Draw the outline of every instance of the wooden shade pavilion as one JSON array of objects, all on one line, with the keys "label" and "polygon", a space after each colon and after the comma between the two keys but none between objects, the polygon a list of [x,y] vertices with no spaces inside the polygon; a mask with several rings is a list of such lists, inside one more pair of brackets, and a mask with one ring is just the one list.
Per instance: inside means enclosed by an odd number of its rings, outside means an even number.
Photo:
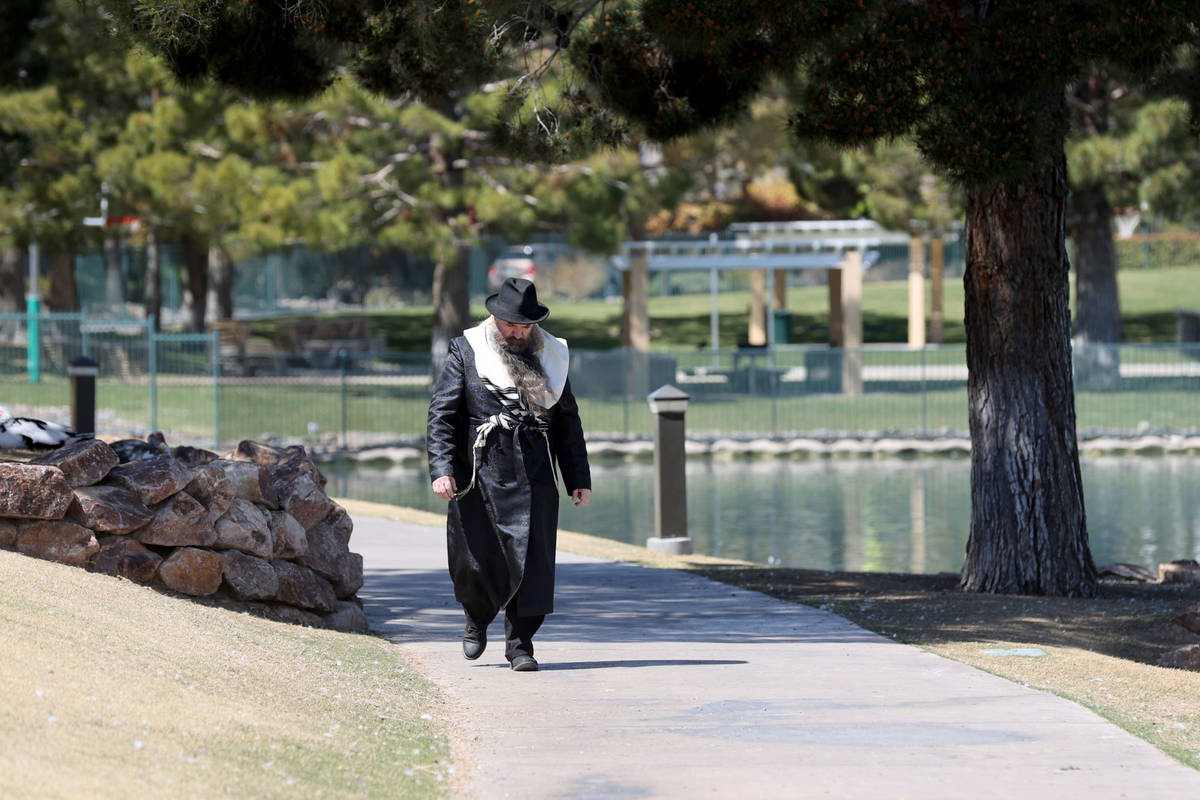
[{"label": "wooden shade pavilion", "polygon": [[[924,245],[920,235],[889,231],[870,220],[823,220],[819,221],[742,223],[729,226],[733,239],[713,235],[706,239],[628,242],[624,245],[623,274],[624,315],[622,329],[623,345],[635,351],[649,350],[648,290],[650,272],[688,270],[709,272],[711,293],[710,334],[714,359],[719,348],[718,278],[722,271],[741,270],[750,271],[751,306],[749,344],[774,347],[775,326],[769,323],[776,309],[786,308],[787,274],[799,270],[825,270],[829,289],[830,345],[856,353],[862,344],[862,275],[877,257],[877,247],[902,243],[910,246],[909,283],[909,346],[925,346],[924,273]],[[861,392],[861,371],[852,367],[857,358],[851,358],[844,373],[844,390],[851,394]],[[934,299],[935,315],[940,313],[940,268],[935,275]],[[774,291],[765,291],[770,275]]]}]

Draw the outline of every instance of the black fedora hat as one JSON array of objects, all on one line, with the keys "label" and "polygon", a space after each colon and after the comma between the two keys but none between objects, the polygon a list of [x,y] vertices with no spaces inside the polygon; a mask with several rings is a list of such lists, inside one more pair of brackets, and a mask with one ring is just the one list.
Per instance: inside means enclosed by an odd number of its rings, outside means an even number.
[{"label": "black fedora hat", "polygon": [[538,302],[535,285],[525,278],[508,278],[503,283],[498,292],[491,295],[485,301],[486,308],[494,316],[507,322],[515,324],[534,324],[542,321],[549,316],[549,308]]}]

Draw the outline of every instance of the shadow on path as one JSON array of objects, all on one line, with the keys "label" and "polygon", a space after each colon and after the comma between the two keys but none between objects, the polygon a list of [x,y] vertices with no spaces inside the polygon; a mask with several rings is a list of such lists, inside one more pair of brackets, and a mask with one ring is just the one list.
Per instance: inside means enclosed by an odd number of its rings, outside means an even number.
[{"label": "shadow on path", "polygon": [[[764,603],[762,594],[717,584],[704,578],[670,570],[651,570],[618,563],[560,563],[557,567],[555,613],[548,617],[542,636],[558,641],[599,642],[670,642],[738,644],[798,641],[845,642],[878,641],[878,636],[808,607],[783,603]],[[460,638],[464,621],[445,570],[367,570],[364,586],[359,594],[373,629],[401,641],[446,641]],[[499,617],[492,625],[503,625]]]}]

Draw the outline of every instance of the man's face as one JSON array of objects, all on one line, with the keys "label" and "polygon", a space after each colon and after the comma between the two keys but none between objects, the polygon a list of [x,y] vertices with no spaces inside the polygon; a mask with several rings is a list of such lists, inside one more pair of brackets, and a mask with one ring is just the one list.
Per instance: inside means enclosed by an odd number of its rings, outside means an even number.
[{"label": "man's face", "polygon": [[520,350],[527,347],[533,326],[529,324],[520,324],[510,323],[498,318],[494,318],[498,331],[508,347]]}]

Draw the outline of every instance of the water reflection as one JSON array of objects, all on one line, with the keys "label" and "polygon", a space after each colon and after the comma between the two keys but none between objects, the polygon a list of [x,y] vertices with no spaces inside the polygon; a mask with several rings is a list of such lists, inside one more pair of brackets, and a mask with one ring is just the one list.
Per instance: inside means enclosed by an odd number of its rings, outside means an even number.
[{"label": "water reflection", "polygon": [[[688,521],[697,552],[768,564],[834,570],[925,572],[957,571],[961,567],[969,523],[969,462],[965,459],[916,459],[779,461],[691,461],[688,466]],[[1200,557],[1200,459],[1184,456],[1114,456],[1083,459],[1082,466],[1090,541],[1096,562],[1130,561],[1154,568],[1159,561]],[[594,501],[582,510],[563,505],[561,527],[640,545],[653,534],[653,467],[642,463],[601,464],[593,465]],[[426,470],[415,466],[387,468],[325,464],[330,494],[438,511],[446,506],[429,491]]]}]

